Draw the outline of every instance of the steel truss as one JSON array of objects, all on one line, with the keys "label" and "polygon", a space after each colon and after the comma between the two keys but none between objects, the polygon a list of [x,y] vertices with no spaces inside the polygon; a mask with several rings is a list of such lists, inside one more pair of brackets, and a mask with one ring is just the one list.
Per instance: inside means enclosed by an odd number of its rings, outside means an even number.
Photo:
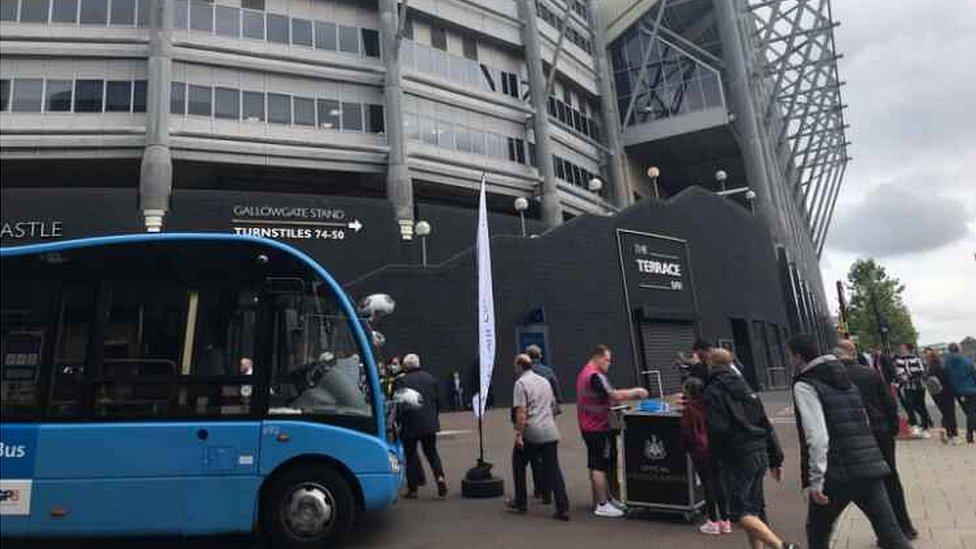
[{"label": "steel truss", "polygon": [[836,61],[843,56],[836,53],[833,29],[840,24],[833,21],[830,0],[769,0],[747,4],[754,44],[753,75],[758,93],[758,109],[765,129],[775,147],[775,157],[789,190],[800,205],[818,256],[822,251],[846,167],[851,158],[847,150],[849,142],[846,138],[841,89],[843,82],[839,79]]}]

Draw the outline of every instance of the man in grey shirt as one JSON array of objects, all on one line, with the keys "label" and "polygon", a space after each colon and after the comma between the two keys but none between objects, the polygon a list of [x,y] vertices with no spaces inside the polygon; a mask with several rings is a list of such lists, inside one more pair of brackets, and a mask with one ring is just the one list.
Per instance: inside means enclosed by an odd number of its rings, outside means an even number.
[{"label": "man in grey shirt", "polygon": [[559,520],[569,520],[568,511],[569,505],[564,482],[558,460],[558,443],[560,435],[552,414],[556,404],[550,383],[546,379],[532,371],[532,359],[524,354],[519,354],[515,361],[515,374],[517,378],[513,390],[515,440],[512,457],[513,474],[515,487],[515,499],[507,503],[508,510],[517,514],[524,514],[527,508],[526,467],[533,459],[539,459],[541,479],[535,479],[547,492],[551,490],[556,506],[554,517]]}]

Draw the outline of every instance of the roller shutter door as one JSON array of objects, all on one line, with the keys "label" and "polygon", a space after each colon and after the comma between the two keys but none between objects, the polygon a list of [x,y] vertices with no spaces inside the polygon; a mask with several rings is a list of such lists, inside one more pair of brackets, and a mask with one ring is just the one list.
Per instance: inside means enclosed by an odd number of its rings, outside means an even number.
[{"label": "roller shutter door", "polygon": [[[664,322],[644,321],[640,325],[640,338],[642,346],[643,362],[641,370],[660,370],[665,393],[669,394],[680,392],[682,382],[680,369],[677,364],[678,354],[689,352],[695,340],[693,323]],[[656,379],[650,379],[651,395],[656,397]]]}]

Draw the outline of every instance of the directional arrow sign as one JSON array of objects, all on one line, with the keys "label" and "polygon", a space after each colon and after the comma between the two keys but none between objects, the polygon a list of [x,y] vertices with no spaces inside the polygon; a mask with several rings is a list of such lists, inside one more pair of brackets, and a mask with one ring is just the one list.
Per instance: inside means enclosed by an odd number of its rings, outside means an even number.
[{"label": "directional arrow sign", "polygon": [[353,230],[353,231],[357,233],[363,228],[363,224],[357,219],[355,219],[347,224],[348,228]]}]

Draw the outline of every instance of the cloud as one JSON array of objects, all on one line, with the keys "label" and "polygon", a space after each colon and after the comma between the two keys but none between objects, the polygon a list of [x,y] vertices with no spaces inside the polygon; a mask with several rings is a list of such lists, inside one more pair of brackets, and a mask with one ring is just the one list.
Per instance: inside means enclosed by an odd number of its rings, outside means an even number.
[{"label": "cloud", "polygon": [[917,193],[902,188],[895,184],[883,184],[874,189],[855,205],[845,210],[837,219],[830,238],[831,247],[871,257],[888,257],[928,251],[952,243],[965,237],[967,233],[967,212],[964,203],[953,198]]}]

